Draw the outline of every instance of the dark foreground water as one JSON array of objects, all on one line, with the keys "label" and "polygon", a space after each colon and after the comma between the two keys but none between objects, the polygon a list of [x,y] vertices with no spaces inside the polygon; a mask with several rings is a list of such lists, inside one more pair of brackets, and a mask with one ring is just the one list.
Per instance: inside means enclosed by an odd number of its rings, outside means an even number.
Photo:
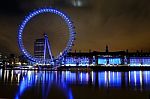
[{"label": "dark foreground water", "polygon": [[42,71],[12,70],[0,70],[0,99],[2,98],[7,99],[150,99],[150,71],[140,71],[120,72],[107,71],[97,72],[82,72],[60,71]]}]

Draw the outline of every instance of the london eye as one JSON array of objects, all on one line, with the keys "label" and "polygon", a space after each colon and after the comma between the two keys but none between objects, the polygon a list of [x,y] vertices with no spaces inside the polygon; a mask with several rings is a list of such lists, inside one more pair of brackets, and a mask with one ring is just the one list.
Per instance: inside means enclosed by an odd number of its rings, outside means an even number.
[{"label": "london eye", "polygon": [[[68,15],[61,11],[57,9],[51,8],[40,8],[42,9],[38,9],[32,12],[28,15],[25,18],[22,22],[20,26],[19,25],[18,34],[18,43],[20,50],[24,56],[26,56],[28,60],[29,60],[35,63],[40,64],[44,64],[42,65],[48,64],[53,65],[58,62],[58,63],[66,56],[69,51],[71,51],[73,44],[74,46],[75,35],[76,35],[75,31],[74,26]],[[33,55],[26,49],[23,41],[23,37],[24,29],[31,20],[33,18],[38,15],[42,14],[46,14],[44,13],[49,13],[54,14],[62,18],[65,23],[66,23],[68,31],[69,31],[69,38],[65,47],[61,53],[62,54],[59,54],[55,57],[53,57],[51,48],[50,43],[48,39],[47,35],[44,35],[45,40],[44,51],[43,50],[44,54],[44,57],[42,58],[37,58]],[[45,55],[46,57],[46,47],[48,48],[48,52],[50,56],[50,58],[46,58]]]}]

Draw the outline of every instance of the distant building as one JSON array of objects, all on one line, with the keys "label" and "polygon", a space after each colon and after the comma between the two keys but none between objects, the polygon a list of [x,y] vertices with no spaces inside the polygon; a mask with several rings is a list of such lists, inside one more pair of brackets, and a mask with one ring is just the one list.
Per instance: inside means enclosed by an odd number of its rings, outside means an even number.
[{"label": "distant building", "polygon": [[129,66],[150,66],[150,53],[148,52],[134,52],[122,51],[110,52],[108,51],[108,47],[106,47],[106,51],[104,52],[95,52],[97,51],[91,52],[79,52],[81,51],[77,52],[76,51],[74,52],[68,53],[68,55],[66,56],[62,62],[63,65],[68,66],[120,66],[124,65]]},{"label": "distant building", "polygon": [[[62,66],[124,66],[122,65],[129,66],[150,66],[150,53],[148,52],[142,52],[144,51],[138,52],[140,51],[134,52],[128,52],[128,50],[126,51],[117,51],[113,52],[109,51],[109,49],[107,45],[106,44],[106,48],[104,52],[100,52],[94,51],[92,53],[91,49],[89,52],[80,52],[82,51],[76,52],[77,51],[68,53],[62,60],[61,63]],[[48,55],[50,55],[51,57],[48,58],[49,60],[52,56],[48,40],[47,36],[45,34],[44,38],[38,39],[34,42],[34,54],[35,58],[40,58],[47,59],[47,56]],[[47,42],[46,40],[47,38]]]},{"label": "distant building", "polygon": [[44,58],[44,44],[45,46],[44,42],[45,44],[45,39],[43,38],[39,39],[36,39],[34,43],[34,57],[37,58]]},{"label": "distant building", "polygon": [[19,58],[19,62],[20,62],[22,66],[28,65],[29,63],[29,62],[25,56],[23,55],[22,55],[17,58]]},{"label": "distant building", "polygon": [[1,67],[6,66],[9,61],[7,57],[8,56],[6,56],[2,53],[0,53],[0,65]]},{"label": "distant building", "polygon": [[53,60],[52,51],[51,53],[50,44],[48,38],[48,36],[44,33],[43,37],[44,35],[44,37],[40,39],[36,39],[34,43],[34,54],[35,58],[40,58],[44,59],[44,62],[43,60],[44,64],[46,59],[50,59]]},{"label": "distant building", "polygon": [[108,45],[106,45],[106,53],[110,52],[109,51]]}]

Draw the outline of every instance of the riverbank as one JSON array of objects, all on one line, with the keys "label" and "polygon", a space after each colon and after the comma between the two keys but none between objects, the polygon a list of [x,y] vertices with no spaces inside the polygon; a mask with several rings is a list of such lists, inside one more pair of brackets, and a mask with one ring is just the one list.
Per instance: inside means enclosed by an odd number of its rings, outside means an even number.
[{"label": "riverbank", "polygon": [[89,71],[133,71],[146,70],[150,70],[150,67],[141,67],[137,66],[133,67],[125,66],[114,66],[116,67],[112,66],[111,67],[97,66],[87,66],[81,67],[77,66],[79,67],[75,66],[74,67],[62,66],[64,67],[60,67],[59,70],[68,70],[81,71],[79,70],[83,71],[81,70],[86,71],[86,70]]},{"label": "riverbank", "polygon": [[150,68],[150,67],[146,66],[140,66],[142,67],[138,66],[133,66],[135,67],[127,66],[106,66],[108,67],[104,66],[81,66],[83,67],[79,66],[63,66],[55,68],[54,67],[50,67],[46,66],[47,67],[42,66],[44,67],[39,67],[25,68],[16,67],[12,68],[4,68],[0,67],[0,69],[9,70],[31,70],[46,71],[87,71],[85,72],[92,71],[137,71],[148,70],[149,72]]}]

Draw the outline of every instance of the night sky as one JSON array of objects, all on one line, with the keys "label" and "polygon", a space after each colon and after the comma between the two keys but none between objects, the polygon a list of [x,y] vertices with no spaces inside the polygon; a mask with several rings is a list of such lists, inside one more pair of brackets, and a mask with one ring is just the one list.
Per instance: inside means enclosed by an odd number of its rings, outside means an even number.
[{"label": "night sky", "polygon": [[[81,0],[78,2],[74,2],[79,0],[68,0],[73,2],[69,2],[66,0],[59,0],[62,2],[51,0],[4,0],[0,2],[0,52],[20,54],[20,52],[17,43],[17,30],[19,25],[27,14],[35,8],[44,7],[52,5],[52,6],[64,11],[70,16],[73,21],[76,28],[77,35],[76,36],[75,47],[74,45],[73,50],[89,51],[89,49],[97,51],[104,51],[107,44],[111,51],[125,50],[128,49],[131,51],[141,50],[146,51],[150,51],[150,5],[149,7],[150,1],[148,0],[90,0]],[[42,15],[33,19],[29,24],[25,30],[24,37],[24,41],[25,45],[32,54],[33,52],[33,46],[34,40],[41,37],[44,32],[48,33],[49,39],[52,44],[53,49],[56,51],[60,44],[60,49],[62,49],[66,42],[68,36],[67,33],[67,28],[63,22],[59,17],[51,15]]]}]

